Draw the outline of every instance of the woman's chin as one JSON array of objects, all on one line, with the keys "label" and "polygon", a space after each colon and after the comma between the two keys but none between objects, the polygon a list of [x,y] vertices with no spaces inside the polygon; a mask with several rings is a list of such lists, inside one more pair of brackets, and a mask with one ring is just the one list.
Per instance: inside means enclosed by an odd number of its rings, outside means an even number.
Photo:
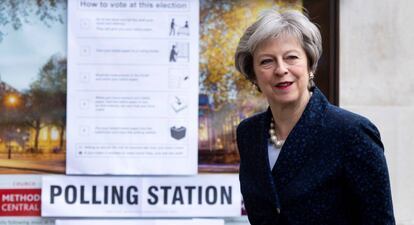
[{"label": "woman's chin", "polygon": [[283,96],[277,96],[276,98],[272,98],[271,101],[276,105],[288,105],[292,104],[296,102],[298,102],[298,98],[291,95],[287,95]]}]

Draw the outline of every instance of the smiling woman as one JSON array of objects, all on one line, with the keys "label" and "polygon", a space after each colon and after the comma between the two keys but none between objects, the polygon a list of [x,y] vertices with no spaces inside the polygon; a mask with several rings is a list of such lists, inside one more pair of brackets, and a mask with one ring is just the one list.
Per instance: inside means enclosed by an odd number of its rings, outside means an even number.
[{"label": "smiling woman", "polygon": [[253,53],[253,63],[254,73],[256,76],[256,83],[267,99],[271,107],[276,108],[290,104],[300,104],[305,105],[308,101],[310,97],[309,91],[307,90],[309,74],[308,69],[308,61],[305,52],[296,38],[288,35],[284,35],[278,38],[271,38],[261,43]]},{"label": "smiling woman", "polygon": [[395,224],[394,219],[388,171],[383,151],[383,147],[378,130],[368,119],[330,104],[322,93],[312,82],[322,50],[321,36],[317,27],[301,12],[293,10],[284,10],[278,11],[270,10],[263,13],[261,17],[247,29],[241,38],[235,54],[236,68],[261,91],[266,98],[269,106],[267,111],[248,118],[241,122],[237,129],[237,144],[240,156],[240,175],[241,191],[251,225],[322,224]]}]

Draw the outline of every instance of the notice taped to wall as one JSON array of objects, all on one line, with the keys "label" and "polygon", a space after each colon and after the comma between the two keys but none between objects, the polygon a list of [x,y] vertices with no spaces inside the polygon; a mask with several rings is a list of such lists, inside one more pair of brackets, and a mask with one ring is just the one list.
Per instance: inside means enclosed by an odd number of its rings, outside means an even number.
[{"label": "notice taped to wall", "polygon": [[68,0],[68,68],[67,113],[67,174],[147,174],[184,175],[197,173],[198,131],[198,72],[199,62],[198,55],[199,3],[195,0],[163,1],[105,0]]}]

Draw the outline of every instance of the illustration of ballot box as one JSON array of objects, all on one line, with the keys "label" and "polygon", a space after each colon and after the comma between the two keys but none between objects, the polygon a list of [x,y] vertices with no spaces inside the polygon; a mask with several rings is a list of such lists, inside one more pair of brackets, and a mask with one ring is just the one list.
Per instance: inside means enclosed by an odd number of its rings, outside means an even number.
[{"label": "illustration of ballot box", "polygon": [[182,126],[178,128],[174,126],[170,128],[171,137],[177,140],[179,140],[185,137],[186,133],[186,128]]}]

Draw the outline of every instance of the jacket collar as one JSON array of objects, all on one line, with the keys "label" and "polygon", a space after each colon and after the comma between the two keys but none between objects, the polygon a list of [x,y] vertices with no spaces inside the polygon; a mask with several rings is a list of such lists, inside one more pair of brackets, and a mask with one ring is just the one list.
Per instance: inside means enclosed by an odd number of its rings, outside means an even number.
[{"label": "jacket collar", "polygon": [[[298,172],[315,149],[315,145],[317,141],[317,136],[320,131],[319,127],[323,118],[325,110],[329,103],[325,97],[319,89],[315,87],[312,95],[301,117],[290,133],[285,142],[275,165],[271,172],[274,178],[275,183],[274,184],[278,192],[282,191]],[[261,136],[265,137],[262,146],[265,150],[265,158],[268,159],[267,152],[267,141],[269,137],[268,133],[272,114],[269,107],[261,122],[262,132]]]}]

